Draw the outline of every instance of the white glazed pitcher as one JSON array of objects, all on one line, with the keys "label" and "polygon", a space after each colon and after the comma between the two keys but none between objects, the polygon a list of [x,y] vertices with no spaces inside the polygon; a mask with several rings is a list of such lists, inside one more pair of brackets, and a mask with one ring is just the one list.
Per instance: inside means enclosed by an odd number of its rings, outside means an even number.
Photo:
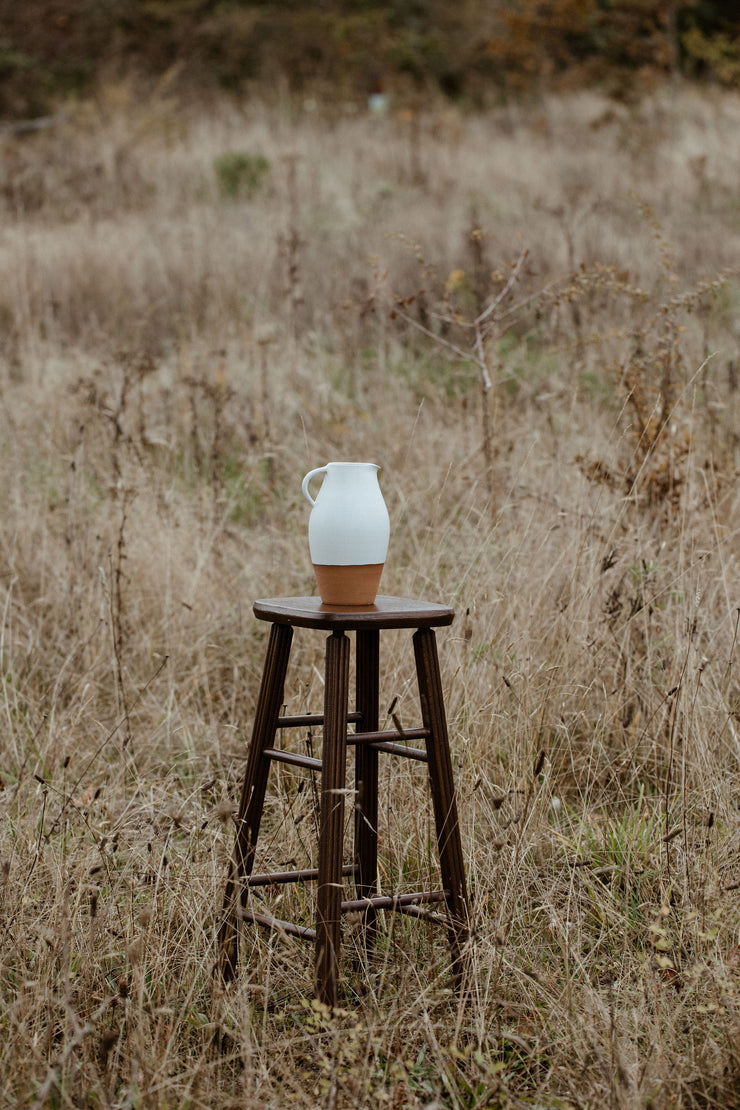
[{"label": "white glazed pitcher", "polygon": [[[390,529],[389,515],[378,483],[379,465],[368,463],[333,462],[309,472],[303,479],[302,492],[312,506],[309,524],[309,547],[322,603],[338,605],[372,605],[375,600],[388,548]],[[313,500],[309,488],[310,480],[320,475],[324,476],[318,495]]]}]

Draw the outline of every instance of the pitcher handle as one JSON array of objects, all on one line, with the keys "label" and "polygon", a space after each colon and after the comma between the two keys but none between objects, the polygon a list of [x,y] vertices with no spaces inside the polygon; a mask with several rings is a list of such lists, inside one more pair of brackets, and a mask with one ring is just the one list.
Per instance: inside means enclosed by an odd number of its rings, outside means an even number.
[{"label": "pitcher handle", "polygon": [[304,477],[302,484],[302,492],[307,501],[311,504],[312,508],[315,504],[315,500],[311,496],[308,488],[311,479],[320,474],[325,474],[327,471],[327,466],[323,466],[312,470]]}]

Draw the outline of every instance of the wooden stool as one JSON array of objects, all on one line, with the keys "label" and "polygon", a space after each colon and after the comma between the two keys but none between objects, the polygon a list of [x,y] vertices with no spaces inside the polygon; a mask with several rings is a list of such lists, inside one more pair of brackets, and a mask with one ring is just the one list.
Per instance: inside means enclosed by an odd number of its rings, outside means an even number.
[{"label": "wooden stool", "polygon": [[[279,598],[255,601],[255,616],[272,624],[260,688],[224,902],[224,917],[219,932],[219,971],[226,981],[236,976],[240,918],[315,941],[315,974],[318,999],[330,1006],[336,1005],[342,912],[363,914],[366,944],[372,947],[377,909],[386,908],[420,917],[432,917],[423,904],[445,902],[454,981],[459,986],[462,969],[462,950],[468,934],[467,894],[443,696],[434,628],[452,624],[454,609],[407,599],[379,596],[373,606],[357,608],[326,606],[316,597]],[[377,893],[378,755],[382,751],[428,763],[443,889],[389,896]],[[251,875],[271,762],[278,761],[321,772],[318,869]],[[423,727],[379,732],[379,632],[395,628],[412,628]],[[294,626],[327,630],[324,713],[280,717]],[[316,929],[285,922],[246,908],[249,887],[313,880],[318,881]],[[275,745],[277,729],[323,726],[322,760],[291,753]],[[354,863],[343,866],[346,745],[355,745],[355,784]],[[356,632],[356,712],[348,712],[349,660],[350,642],[345,632]],[[343,876],[354,877],[357,899],[343,900]],[[408,746],[400,741],[425,740],[425,750]],[[347,732],[350,721],[357,731]]]}]

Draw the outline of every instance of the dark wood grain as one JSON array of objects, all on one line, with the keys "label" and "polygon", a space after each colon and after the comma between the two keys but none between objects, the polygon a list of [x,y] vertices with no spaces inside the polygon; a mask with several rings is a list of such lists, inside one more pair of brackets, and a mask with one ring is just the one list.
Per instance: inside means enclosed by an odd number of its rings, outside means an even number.
[{"label": "dark wood grain", "polygon": [[291,935],[312,942],[316,941],[316,932],[313,928],[285,921],[268,914],[262,913],[248,909],[240,910],[240,916],[245,920],[271,930],[279,931],[287,935]]},{"label": "dark wood grain", "polygon": [[423,724],[431,732],[427,743],[428,773],[432,796],[443,885],[448,892],[447,903],[451,924],[448,932],[452,957],[453,975],[458,986],[462,979],[464,946],[468,936],[468,907],[465,875],[445,712],[435,633],[432,629],[422,628],[415,633],[413,638]]},{"label": "dark wood grain", "polygon": [[336,1007],[338,996],[338,966],[341,935],[342,866],[345,795],[347,710],[349,678],[349,640],[343,632],[333,632],[327,639],[324,702],[324,730],[322,754],[316,933],[316,983],[319,1000],[329,1007]]},{"label": "dark wood grain", "polygon": [[[392,909],[447,927],[456,984],[460,986],[468,931],[468,900],[444,704],[434,628],[453,623],[454,609],[403,598],[379,597],[373,607],[325,607],[318,598],[270,598],[253,603],[256,617],[272,622],[237,822],[237,830],[224,899],[224,916],[218,936],[220,973],[226,981],[237,974],[239,923],[243,920],[315,941],[315,979],[318,998],[331,1008],[337,1005],[342,912],[362,914],[367,955],[372,953],[376,937],[378,909]],[[394,895],[378,893],[378,760],[380,751],[427,762],[437,836],[443,890]],[[318,867],[251,876],[271,761],[286,762],[321,774]],[[412,627],[423,728],[378,730],[380,630]],[[280,717],[293,632],[293,626],[327,630],[323,713]],[[288,883],[317,881],[316,927],[289,923],[246,906],[250,886]],[[323,727],[322,760],[274,746],[278,729]],[[355,748],[354,856],[352,864],[343,864],[347,746]],[[348,713],[350,631],[356,631],[355,711]],[[343,877],[354,875],[357,898],[343,898]],[[448,914],[438,915],[421,905],[445,900]],[[408,740],[426,740],[426,750],[408,747]],[[347,733],[350,721],[356,731]]]},{"label": "dark wood grain", "polygon": [[238,816],[235,844],[230,864],[224,899],[223,918],[218,935],[219,968],[222,978],[226,981],[233,979],[237,971],[239,937],[238,910],[239,899],[244,909],[248,890],[243,881],[252,871],[256,846],[263,809],[270,762],[264,755],[265,750],[274,743],[279,715],[283,700],[284,685],[289,659],[293,632],[291,627],[274,624],[271,630],[259,694]]},{"label": "dark wood grain", "polygon": [[[375,895],[377,887],[378,793],[378,750],[360,742],[355,755],[355,783],[357,792],[355,814],[355,861],[357,869],[356,888],[361,899]],[[357,629],[356,638],[356,707],[361,716],[361,733],[377,736],[379,742],[387,739],[378,733],[379,715],[379,629]],[[367,912],[364,923],[366,953],[370,957],[376,941],[376,912],[372,906]]]},{"label": "dark wood grain", "polygon": [[374,606],[358,607],[325,606],[318,597],[296,597],[261,599],[254,602],[253,610],[258,619],[301,627],[309,627],[331,631],[342,630],[437,627],[451,624],[454,618],[454,609],[446,606],[402,598],[378,595]]},{"label": "dark wood grain", "polygon": [[[282,872],[271,872],[252,875],[244,880],[249,887],[275,885],[290,883],[301,883],[314,881],[318,880],[318,869],[314,868],[300,869]],[[354,876],[356,869],[354,864],[343,865],[342,872],[343,876]]]}]

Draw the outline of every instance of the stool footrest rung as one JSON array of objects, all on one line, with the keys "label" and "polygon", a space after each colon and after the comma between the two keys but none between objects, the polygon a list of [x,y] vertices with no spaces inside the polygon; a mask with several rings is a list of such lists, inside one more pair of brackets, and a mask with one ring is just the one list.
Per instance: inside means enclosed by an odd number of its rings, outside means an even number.
[{"label": "stool footrest rung", "polygon": [[444,890],[438,890],[395,895],[377,895],[359,899],[343,901],[341,905],[342,912],[366,912],[373,908],[380,909],[389,909],[402,911],[426,903],[435,903],[445,901],[448,892]]},{"label": "stool footrest rung", "polygon": [[[346,738],[349,745],[367,744],[376,750],[422,762],[428,762],[428,757],[425,750],[406,746],[397,742],[400,739],[427,739],[430,734],[429,730],[424,728],[404,730],[403,735],[396,730],[388,730],[369,732],[348,733]],[[262,754],[268,759],[319,772],[322,770],[322,763],[320,759],[278,748],[265,748]]]},{"label": "stool footrest rung", "polygon": [[[294,882],[310,882],[318,879],[318,868],[307,869],[268,873],[261,873],[247,877],[244,881],[244,885],[250,887],[284,884]],[[343,876],[351,876],[357,874],[357,868],[355,864],[343,865],[342,872]]]},{"label": "stool footrest rung", "polygon": [[450,923],[449,918],[418,905],[397,906],[397,912],[420,919],[427,921],[431,924],[442,925],[449,927]]},{"label": "stool footrest rung", "polygon": [[402,733],[397,729],[363,732],[347,733],[347,743],[356,744],[362,743],[375,744],[387,741],[396,741],[404,739],[427,739],[430,735],[430,729],[420,727],[416,728],[404,729]]},{"label": "stool footrest rung", "polygon": [[[288,715],[280,716],[277,721],[277,727],[281,729],[301,727],[321,727],[324,723],[324,715],[320,713],[310,713],[301,715]],[[349,723],[357,723],[362,719],[362,715],[358,712],[351,712],[346,716]]]},{"label": "stool footrest rung", "polygon": [[[447,892],[443,890],[394,895],[379,895],[366,898],[345,901],[341,902],[341,912],[367,912],[371,909],[387,909],[424,919],[436,924],[446,924],[446,919],[424,908],[424,904],[437,903],[446,900]],[[316,941],[316,929],[281,920],[267,913],[262,913],[243,907],[238,911],[242,920],[306,940]],[[342,871],[351,872],[354,867],[345,867]],[[309,874],[295,871],[291,874]],[[290,881],[284,878],[276,881]],[[263,876],[254,876],[257,880]]]},{"label": "stool footrest rung", "polygon": [[[367,742],[369,747],[375,750],[403,757],[422,762],[428,762],[428,757],[425,750],[406,746],[395,742],[385,742],[378,740],[368,741],[361,738],[360,743]],[[352,743],[356,742],[353,733],[348,736],[348,743]],[[400,734],[394,733],[387,734],[396,737]]]},{"label": "stool footrest rung", "polygon": [[238,912],[242,919],[272,930],[276,930],[314,943],[316,939],[316,930],[279,919],[271,915],[261,913],[245,908]]},{"label": "stool footrest rung", "polygon": [[267,748],[263,750],[263,756],[274,761],[296,766],[306,769],[317,771],[322,771],[322,761],[316,758],[275,748]]},{"label": "stool footrest rung", "polygon": [[[402,895],[374,895],[370,898],[356,898],[342,902],[342,914],[360,914],[372,909],[385,909],[430,921],[434,925],[448,925],[447,919],[424,908],[424,904],[443,901],[447,896],[447,890],[418,890],[416,894]],[[243,921],[251,921],[253,925],[260,925],[265,929],[274,929],[285,934],[289,937],[297,937],[301,940],[316,940],[316,930],[303,925],[295,925],[293,921],[284,921],[269,914],[262,914],[252,909],[240,909],[239,914]],[[305,874],[298,871],[284,874]],[[344,871],[355,869],[344,867]],[[285,878],[276,881],[290,881]]]},{"label": "stool footrest rung", "polygon": [[430,730],[426,728],[405,729],[401,734],[397,729],[368,732],[347,733],[347,743],[351,745],[367,744],[376,750],[408,758],[422,762],[429,762],[426,750],[408,747],[397,742],[401,740],[429,739]]}]

